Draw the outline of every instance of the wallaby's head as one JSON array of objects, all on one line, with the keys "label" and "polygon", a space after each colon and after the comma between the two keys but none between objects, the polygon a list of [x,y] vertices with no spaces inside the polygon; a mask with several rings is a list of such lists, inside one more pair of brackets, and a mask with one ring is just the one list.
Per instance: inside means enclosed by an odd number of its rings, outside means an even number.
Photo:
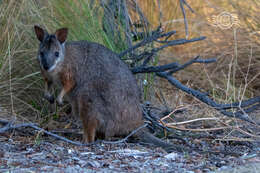
[{"label": "wallaby's head", "polygon": [[38,58],[41,68],[46,71],[49,72],[53,71],[57,66],[58,65],[63,62],[64,58],[65,50],[65,46],[64,46],[67,36],[68,30],[67,28],[63,28],[59,29],[53,34],[49,34],[49,33],[38,26],[34,26],[34,29],[37,37],[40,42],[40,44],[38,52]]}]

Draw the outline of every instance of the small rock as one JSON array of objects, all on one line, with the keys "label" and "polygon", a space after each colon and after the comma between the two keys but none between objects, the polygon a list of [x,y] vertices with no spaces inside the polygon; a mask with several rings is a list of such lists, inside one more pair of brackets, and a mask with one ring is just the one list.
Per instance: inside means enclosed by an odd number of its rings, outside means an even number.
[{"label": "small rock", "polygon": [[164,157],[169,160],[176,160],[176,159],[178,156],[178,154],[176,153],[171,153],[164,156]]},{"label": "small rock", "polygon": [[73,157],[72,159],[76,161],[80,161],[81,160],[77,157]]},{"label": "small rock", "polygon": [[88,165],[94,168],[99,168],[101,166],[99,162],[95,161],[91,161],[87,162]]},{"label": "small rock", "polygon": [[109,165],[108,167],[109,169],[113,169],[116,168],[112,165]]},{"label": "small rock", "polygon": [[83,156],[88,155],[93,155],[95,153],[91,152],[84,152],[82,153],[79,154]]},{"label": "small rock", "polygon": [[223,164],[227,163],[223,160],[219,163]]},{"label": "small rock", "polygon": [[68,154],[72,154],[73,152],[73,150],[72,149],[68,149]]},{"label": "small rock", "polygon": [[148,155],[150,153],[146,152],[143,152],[138,150],[126,149],[121,149],[123,150],[119,150],[109,151],[112,153],[117,153],[124,156],[134,156],[132,157],[136,158],[140,156]]},{"label": "small rock", "polygon": [[87,165],[86,161],[82,160],[79,160],[78,163],[81,167],[85,167]]}]

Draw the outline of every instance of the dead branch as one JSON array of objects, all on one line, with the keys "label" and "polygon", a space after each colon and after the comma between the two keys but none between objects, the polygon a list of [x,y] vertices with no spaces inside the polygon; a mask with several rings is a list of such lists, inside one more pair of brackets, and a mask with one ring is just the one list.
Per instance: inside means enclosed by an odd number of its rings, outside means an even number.
[{"label": "dead branch", "polygon": [[124,138],[120,140],[116,141],[104,141],[103,139],[102,143],[109,144],[116,144],[126,142],[128,138],[132,136],[138,132],[140,130],[147,126],[146,122],[145,124],[132,131],[131,133]]},{"label": "dead branch", "polygon": [[184,8],[184,5],[186,5],[192,13],[194,13],[193,9],[190,7],[186,1],[187,0],[180,0],[179,3],[180,1],[180,5],[184,19],[185,29],[185,34],[187,39],[188,37],[188,25],[186,17],[186,12]]},{"label": "dead branch", "polygon": [[216,131],[228,129],[232,129],[232,127],[217,127],[211,128],[195,129],[191,128],[179,127],[178,126],[165,124],[166,126],[171,128],[184,131],[199,132],[203,132]]},{"label": "dead branch", "polygon": [[189,61],[182,65],[178,64],[180,63],[175,62],[168,64],[160,66],[144,66],[144,65],[132,68],[131,70],[134,74],[139,73],[144,73],[159,72],[163,72],[169,70],[171,70],[167,72],[169,75],[176,72],[181,70],[185,68],[194,63],[211,63],[216,62],[216,60],[215,58],[203,59],[199,59],[200,56],[198,56],[193,59]]},{"label": "dead branch", "polygon": [[[233,103],[225,105],[226,104],[221,104],[217,103],[208,97],[207,94],[203,93],[199,91],[188,87],[180,83],[177,79],[170,75],[166,72],[157,72],[156,75],[158,76],[166,79],[173,85],[177,88],[191,95],[210,106],[222,113],[224,115],[229,117],[236,118],[255,124],[255,122],[250,119],[246,113],[252,112],[254,110],[259,107],[260,107],[260,97],[256,97],[239,103]],[[234,112],[229,112],[225,110],[226,109],[228,109],[228,107],[232,108],[236,108],[234,107],[230,107],[230,105],[240,105],[239,108],[240,108],[238,111]],[[246,105],[250,107],[242,109],[241,105],[242,106],[244,106]],[[257,105],[252,105],[252,104],[256,104]],[[250,105],[247,103],[251,103]],[[225,107],[225,108],[224,110],[223,107]]]},{"label": "dead branch", "polygon": [[181,65],[178,67],[167,72],[169,75],[173,73],[177,73],[176,72],[181,70],[193,64],[194,63],[206,63],[204,64],[209,63],[211,63],[216,62],[216,58],[204,59],[199,59],[200,56],[198,56],[193,59],[189,61],[182,65]]},{"label": "dead branch", "polygon": [[167,44],[165,44],[159,47],[153,49],[149,52],[145,52],[141,54],[134,58],[138,61],[142,60],[148,53],[148,55],[150,54],[154,54],[168,47],[173,46],[180,45],[184,44],[198,41],[206,39],[207,38],[203,36],[201,37],[190,39],[179,39],[168,41],[167,40]]},{"label": "dead branch", "polygon": [[138,67],[132,68],[131,70],[134,74],[139,73],[145,73],[158,72],[162,72],[167,70],[179,68],[177,67],[181,66],[177,63],[175,62],[173,63],[172,63],[160,66],[148,66],[148,67],[143,65]]},{"label": "dead branch", "polygon": [[[168,47],[173,46],[180,45],[184,44],[198,41],[206,39],[207,38],[203,36],[201,37],[190,39],[179,39],[168,41],[163,45],[159,47],[154,48],[148,52],[149,51],[146,51],[138,55],[134,55],[132,54],[133,57],[130,59],[134,59],[136,61],[140,61],[145,58],[151,56],[156,55],[156,53]],[[140,47],[144,46],[149,43],[155,41],[155,37],[154,39],[152,35],[151,37],[146,38],[146,40],[139,43],[135,45],[131,48],[129,48],[126,50],[120,53],[119,54],[119,55],[121,58],[128,53],[129,53],[134,50]],[[162,35],[165,37],[165,34],[161,34],[158,38],[161,38]],[[166,34],[170,33],[174,31],[171,31],[167,33]]]},{"label": "dead branch", "polygon": [[152,32],[152,34],[148,37],[144,38],[142,41],[131,47],[125,50],[120,53],[119,54],[120,57],[122,57],[138,48],[139,48],[148,44],[161,38],[166,37],[166,39],[170,37],[176,33],[176,31],[171,31],[166,33],[162,33],[162,30],[160,25],[156,30]]}]

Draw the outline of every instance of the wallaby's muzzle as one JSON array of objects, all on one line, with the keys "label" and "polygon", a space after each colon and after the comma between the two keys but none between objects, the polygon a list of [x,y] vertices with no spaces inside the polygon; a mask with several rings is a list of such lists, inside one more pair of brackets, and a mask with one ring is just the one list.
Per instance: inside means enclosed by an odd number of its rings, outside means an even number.
[{"label": "wallaby's muzzle", "polygon": [[46,59],[44,58],[42,58],[41,61],[42,66],[44,70],[48,71],[50,67],[50,65],[48,64]]},{"label": "wallaby's muzzle", "polygon": [[40,52],[40,54],[38,58],[40,62],[41,68],[42,68],[47,71],[49,71],[55,63],[55,61],[53,57],[49,55],[49,53],[47,52],[43,53],[45,52]]}]

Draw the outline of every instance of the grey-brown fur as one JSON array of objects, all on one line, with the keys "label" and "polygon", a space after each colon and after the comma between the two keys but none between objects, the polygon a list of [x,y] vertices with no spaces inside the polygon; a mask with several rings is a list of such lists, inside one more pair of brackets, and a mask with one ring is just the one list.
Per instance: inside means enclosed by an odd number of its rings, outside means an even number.
[{"label": "grey-brown fur", "polygon": [[76,87],[69,93],[71,100],[76,100],[79,110],[78,110],[83,119],[86,118],[85,112],[88,112],[87,119],[96,119],[98,122],[97,132],[103,134],[106,138],[117,135],[125,135],[143,124],[139,98],[139,90],[135,78],[128,69],[128,67],[121,61],[117,55],[102,45],[85,41],[81,41],[77,42],[67,42],[65,46],[67,51],[65,57],[65,64],[67,59],[69,62],[74,64],[73,69],[75,72]]},{"label": "grey-brown fur", "polygon": [[[97,136],[107,139],[114,136],[126,135],[144,124],[140,102],[140,95],[137,82],[125,63],[113,52],[107,48],[99,44],[86,41],[65,42],[67,34],[67,29],[61,29],[56,31],[53,35],[56,41],[47,41],[50,35],[35,25],[35,31],[38,38],[41,42],[38,54],[38,59],[41,65],[42,61],[52,62],[45,68],[41,66],[41,70],[46,83],[46,89],[45,96],[50,102],[53,98],[49,91],[52,83],[56,83],[62,86],[62,90],[57,101],[62,104],[62,97],[66,94],[70,101],[74,114],[79,115],[82,121],[84,133],[83,136],[84,142],[93,142]],[[144,140],[166,148],[170,147],[170,145],[162,141],[143,130],[137,134]],[[60,61],[55,65],[55,60],[52,59],[58,50]],[[48,70],[53,68],[50,72]]]}]

